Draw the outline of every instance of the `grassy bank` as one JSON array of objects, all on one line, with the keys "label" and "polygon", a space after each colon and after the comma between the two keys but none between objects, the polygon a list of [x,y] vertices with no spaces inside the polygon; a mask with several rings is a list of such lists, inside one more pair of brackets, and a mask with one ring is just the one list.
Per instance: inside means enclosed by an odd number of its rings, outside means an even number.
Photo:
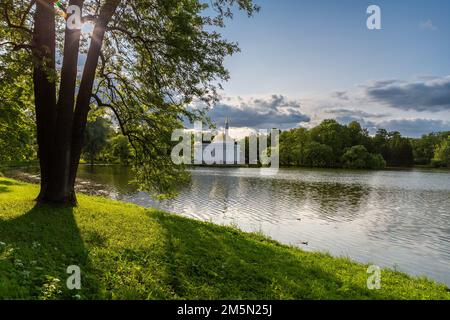
[{"label": "grassy bank", "polygon": [[[46,206],[36,206],[33,200],[39,190],[36,186],[0,177],[0,298],[65,299],[291,299],[450,299],[450,294],[445,287],[423,279],[416,279],[394,271],[384,270],[382,274],[381,290],[370,291],[366,288],[367,266],[317,253],[308,253],[266,239],[260,235],[244,233],[234,229],[188,219],[106,199],[79,195],[80,206],[73,209],[58,209]],[[68,275],[65,269],[70,265],[79,265],[82,271],[82,290],[69,291],[65,285]]]}]

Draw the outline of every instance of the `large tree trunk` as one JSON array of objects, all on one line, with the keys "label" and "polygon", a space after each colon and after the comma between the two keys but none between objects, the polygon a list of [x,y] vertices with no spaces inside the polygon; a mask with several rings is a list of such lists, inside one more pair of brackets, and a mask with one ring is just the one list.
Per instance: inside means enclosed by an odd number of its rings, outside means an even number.
[{"label": "large tree trunk", "polygon": [[[107,26],[121,0],[109,0],[102,6],[97,24],[96,23],[83,74],[74,111],[77,74],[77,65],[80,42],[80,30],[71,30],[66,28],[65,36],[64,53],[58,102],[56,100],[55,65],[55,13],[52,2],[45,0],[37,0],[36,5],[35,21],[33,39],[35,104],[36,104],[37,131],[41,172],[41,190],[37,200],[41,203],[48,203],[72,206],[76,205],[76,197],[74,189],[76,176],[84,140],[84,135],[95,76],[102,45]],[[71,0],[69,5],[76,5],[82,7],[84,0]]]},{"label": "large tree trunk", "polygon": [[[64,52],[63,63],[61,71],[61,82],[57,107],[57,114],[55,132],[55,142],[52,175],[48,193],[48,200],[65,204],[76,205],[76,198],[74,190],[74,181],[71,183],[70,176],[71,140],[77,76],[77,65],[79,53],[81,30],[72,29],[66,28],[65,35]],[[76,5],[82,8],[84,0],[71,0],[68,5]]]},{"label": "large tree trunk", "polygon": [[[65,37],[64,53],[58,102],[56,102],[55,64],[55,12],[52,2],[44,0],[37,0],[34,32],[35,58],[34,77],[39,153],[41,172],[41,190],[37,200],[42,203],[51,203],[67,205],[76,205],[76,199],[74,189],[74,184],[70,183],[69,175],[70,169],[70,150],[73,115],[74,99],[76,87],[77,67],[81,31],[66,28]],[[71,0],[69,5],[77,5],[81,8],[85,0]]]},{"label": "large tree trunk", "polygon": [[82,150],[83,146],[84,135],[86,127],[88,114],[90,109],[90,104],[96,71],[107,26],[121,1],[119,0],[110,0],[104,4],[101,10],[99,18],[94,29],[85,65],[77,99],[73,121],[72,138],[70,166],[69,183],[73,185],[75,181]]},{"label": "large tree trunk", "polygon": [[44,200],[50,189],[52,164],[52,154],[54,142],[54,130],[56,119],[56,88],[55,81],[52,81],[51,77],[55,72],[55,20],[53,8],[50,2],[39,0],[36,4],[35,21],[33,39],[33,53],[34,69],[33,76],[35,99],[37,130],[37,140],[39,148],[38,156],[39,155],[41,174],[41,189],[38,198],[39,201]]}]

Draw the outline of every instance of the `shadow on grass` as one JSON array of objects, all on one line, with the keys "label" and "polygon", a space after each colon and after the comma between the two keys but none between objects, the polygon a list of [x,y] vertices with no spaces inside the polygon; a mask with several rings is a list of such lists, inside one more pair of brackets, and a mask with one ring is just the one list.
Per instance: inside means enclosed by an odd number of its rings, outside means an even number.
[{"label": "shadow on grass", "polygon": [[[21,216],[7,220],[0,220],[0,268],[0,299],[64,299],[79,298],[75,295],[95,297],[98,290],[98,285],[95,279],[90,278],[92,267],[71,208],[62,208],[43,205],[37,205]],[[68,278],[67,267],[75,264],[81,268],[82,290],[68,290],[66,284]]]},{"label": "shadow on grass", "polygon": [[20,185],[19,183],[11,181],[4,180],[0,180],[0,185],[7,186],[15,186]]},{"label": "shadow on grass", "polygon": [[194,221],[184,220],[182,224],[176,219],[163,214],[155,214],[157,221],[165,230],[167,280],[178,297],[192,299],[326,299],[373,299],[388,298],[366,288],[365,282],[358,286],[347,286],[343,291],[343,283],[336,275],[329,272],[324,265],[313,259],[306,261],[294,254],[284,247],[261,245],[262,238],[255,237],[249,238],[229,228],[229,232],[218,226],[210,225],[206,226]]},{"label": "shadow on grass", "polygon": [[12,192],[11,191],[9,187],[14,186],[16,186],[20,184],[10,181],[4,180],[0,180],[0,193]]}]

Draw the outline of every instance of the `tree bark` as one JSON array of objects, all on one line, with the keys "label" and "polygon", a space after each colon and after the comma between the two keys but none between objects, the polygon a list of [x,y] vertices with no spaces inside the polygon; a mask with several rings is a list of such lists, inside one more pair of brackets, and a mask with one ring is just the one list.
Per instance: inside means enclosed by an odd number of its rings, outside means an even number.
[{"label": "tree bark", "polygon": [[[41,203],[49,203],[70,206],[76,206],[75,181],[84,141],[84,136],[89,108],[98,62],[107,25],[118,7],[120,0],[107,0],[101,9],[99,18],[94,30],[76,102],[75,98],[77,74],[77,66],[79,51],[81,30],[71,30],[66,27],[63,62],[58,100],[56,102],[55,37],[55,13],[52,2],[45,0],[37,0],[36,7],[33,36],[34,76],[34,83],[40,167],[41,167],[41,189],[37,200]],[[85,0],[71,0],[69,5],[77,5],[81,8]]]},{"label": "tree bark", "polygon": [[90,48],[89,49],[77,98],[73,122],[71,152],[69,181],[70,185],[74,185],[82,150],[84,139],[84,134],[86,127],[88,114],[90,109],[90,104],[95,77],[102,46],[107,26],[121,1],[119,0],[110,0],[104,4],[100,12],[99,18],[92,35]]},{"label": "tree bark", "polygon": [[33,60],[34,64],[33,77],[35,100],[37,131],[37,140],[39,148],[38,152],[41,172],[41,189],[38,198],[39,201],[44,201],[49,190],[51,179],[51,174],[52,156],[54,137],[54,130],[56,119],[56,86],[55,81],[51,79],[55,72],[55,19],[53,9],[50,3],[42,0],[36,1],[36,8],[34,20],[33,43]]},{"label": "tree bark", "polygon": [[[59,203],[76,205],[76,197],[74,189],[74,183],[69,183],[71,144],[71,137],[73,118],[76,86],[77,74],[77,66],[79,53],[81,30],[65,28],[65,37],[63,63],[61,71],[61,81],[57,106],[57,114],[55,132],[55,141],[52,174],[51,181],[47,195],[47,200]],[[82,8],[84,0],[71,0],[68,5],[76,5]]]}]

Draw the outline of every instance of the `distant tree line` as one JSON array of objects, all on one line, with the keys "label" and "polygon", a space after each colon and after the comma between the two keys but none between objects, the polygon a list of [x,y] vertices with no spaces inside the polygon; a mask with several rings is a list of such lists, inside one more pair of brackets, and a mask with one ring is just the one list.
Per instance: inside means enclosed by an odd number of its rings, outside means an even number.
[{"label": "distant tree line", "polygon": [[[389,132],[384,129],[379,129],[373,137],[356,121],[343,125],[332,119],[328,119],[312,129],[300,128],[282,132],[280,136],[280,165],[285,166],[294,166],[326,168],[375,169],[381,169],[387,167],[409,167],[416,165],[450,168],[450,132],[431,133],[418,138],[410,138],[404,137],[397,131]],[[109,118],[99,110],[89,118],[86,133],[85,146],[83,150],[83,159],[90,163],[98,162],[128,165],[132,160],[133,151],[126,137],[121,134]],[[245,156],[248,157],[248,149]],[[248,148],[248,137],[246,147]]]},{"label": "distant tree line", "polygon": [[326,168],[377,169],[387,167],[409,167],[415,165],[432,165],[436,167],[450,167],[450,132],[434,133],[415,139],[403,137],[399,132],[389,132],[384,129],[379,129],[374,136],[370,135],[367,129],[362,128],[358,122],[354,121],[347,125],[340,124],[335,120],[324,120],[321,124],[311,129],[299,128],[282,132],[280,138],[280,164],[284,166],[296,166]]},{"label": "distant tree line", "polygon": [[418,139],[410,139],[413,147],[415,164],[418,165],[430,165],[434,167],[445,167],[450,168],[450,131],[445,131],[447,132],[433,133],[425,135]]},{"label": "distant tree line", "polygon": [[[292,166],[326,168],[377,169],[388,167],[408,167],[416,165],[450,168],[450,132],[431,133],[418,138],[410,138],[404,137],[398,132],[389,132],[381,128],[373,136],[356,121],[345,125],[340,124],[335,120],[324,120],[321,124],[311,129],[299,128],[281,132],[280,139],[280,165],[285,166]],[[82,160],[88,163],[105,163],[129,165],[133,157],[133,150],[127,138],[120,133],[118,127],[105,112],[99,109],[90,115],[86,129]],[[0,117],[2,121],[0,127],[0,163],[15,161],[24,161],[35,160],[37,156],[36,139],[34,133],[33,122],[26,119],[34,116],[19,112],[20,108],[14,108],[8,104],[8,108],[0,108]],[[246,142],[247,149],[249,144],[246,137]],[[14,124],[14,128],[10,128],[10,124]],[[245,156],[248,157],[248,149]]]}]

